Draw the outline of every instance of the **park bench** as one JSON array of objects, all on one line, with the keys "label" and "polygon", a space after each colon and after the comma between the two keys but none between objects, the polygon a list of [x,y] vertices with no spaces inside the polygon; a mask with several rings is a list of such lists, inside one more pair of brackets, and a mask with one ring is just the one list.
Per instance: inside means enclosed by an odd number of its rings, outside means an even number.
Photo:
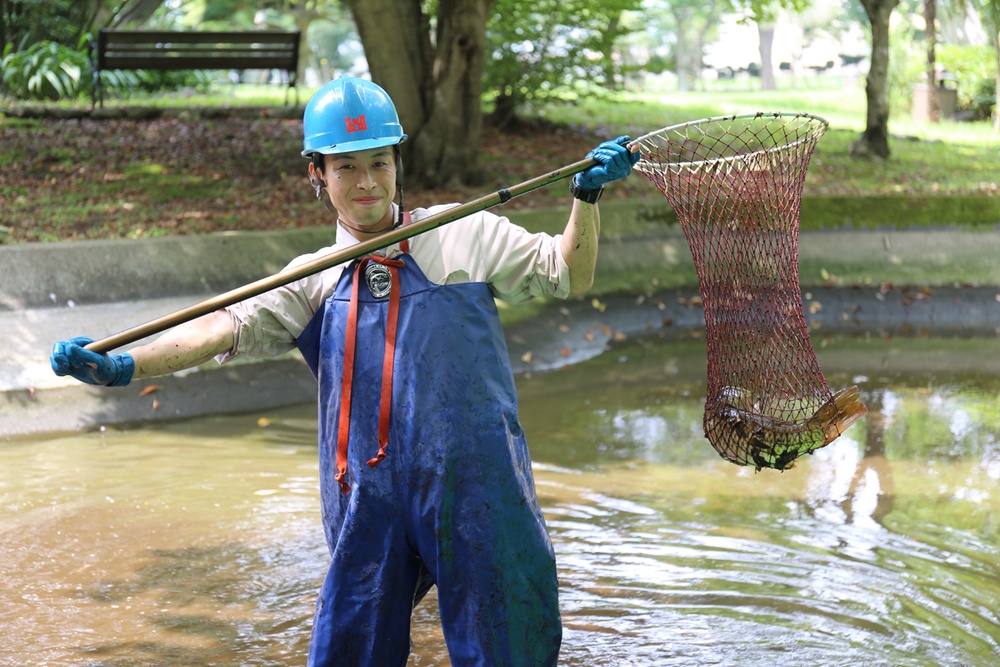
[{"label": "park bench", "polygon": [[[103,105],[103,93],[100,80],[100,72],[106,70],[223,70],[274,69],[286,71],[290,89],[295,89],[297,102],[296,76],[301,32],[262,30],[231,32],[120,31],[101,28],[96,41],[94,71],[94,100]],[[284,100],[288,104],[288,90]]]}]

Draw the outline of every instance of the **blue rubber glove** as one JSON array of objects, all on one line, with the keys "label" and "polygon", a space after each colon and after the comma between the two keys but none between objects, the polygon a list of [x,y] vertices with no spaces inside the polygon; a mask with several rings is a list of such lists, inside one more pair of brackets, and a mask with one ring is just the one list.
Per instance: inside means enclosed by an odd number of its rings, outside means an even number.
[{"label": "blue rubber glove", "polygon": [[584,190],[598,190],[606,184],[626,177],[630,174],[633,165],[640,161],[640,152],[632,152],[624,145],[630,141],[630,137],[626,135],[620,137],[613,141],[603,142],[585,156],[594,159],[601,164],[589,168],[575,176],[577,186]]},{"label": "blue rubber glove", "polygon": [[86,337],[78,337],[65,341],[54,344],[50,360],[51,366],[55,374],[59,376],[69,375],[87,384],[109,386],[125,386],[131,381],[135,368],[134,360],[129,353],[111,355],[97,353],[83,347],[94,341]]}]

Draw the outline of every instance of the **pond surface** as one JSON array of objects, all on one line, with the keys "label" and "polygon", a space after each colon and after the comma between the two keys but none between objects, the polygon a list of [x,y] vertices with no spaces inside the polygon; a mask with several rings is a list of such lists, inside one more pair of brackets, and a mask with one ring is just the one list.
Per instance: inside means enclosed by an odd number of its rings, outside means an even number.
[{"label": "pond surface", "polygon": [[[1000,358],[997,339],[924,339],[832,338],[816,341],[820,360],[833,390],[858,382],[871,413],[838,440],[784,473],[740,468],[721,460],[701,434],[706,350],[697,336],[625,342],[597,358],[569,368],[519,377],[523,420],[536,464],[537,484],[557,553],[565,634],[560,664],[570,666],[740,665],[769,667],[853,665],[982,667],[1000,664],[1000,383],[992,359]],[[271,412],[6,443],[0,450],[0,666],[113,666],[304,665],[313,605],[327,562],[318,509],[314,409],[308,406]],[[449,665],[432,595],[415,611],[413,665]]]}]

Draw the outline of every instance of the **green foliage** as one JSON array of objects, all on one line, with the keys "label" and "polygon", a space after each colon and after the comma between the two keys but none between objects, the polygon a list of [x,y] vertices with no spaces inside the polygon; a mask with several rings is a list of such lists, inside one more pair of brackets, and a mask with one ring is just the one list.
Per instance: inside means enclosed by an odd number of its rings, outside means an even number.
[{"label": "green foliage", "polygon": [[926,52],[919,43],[913,40],[911,31],[907,28],[893,28],[890,33],[889,52],[888,90],[890,113],[894,115],[909,115],[913,98],[913,85],[926,83]]},{"label": "green foliage", "polygon": [[[210,2],[206,2],[202,20],[207,23],[232,21],[235,16],[240,16],[241,18],[246,14],[250,14],[250,25],[252,25],[253,11],[247,11],[246,3],[241,0],[214,0]],[[244,25],[240,25],[240,27],[249,27]]]},{"label": "green foliage", "polygon": [[[17,52],[8,44],[0,61],[0,87],[6,95],[16,99],[53,101],[76,99],[91,92],[92,82],[92,67],[86,51],[43,40]],[[107,70],[101,72],[101,82],[105,95],[121,97],[138,93],[150,93],[188,88],[201,92],[207,91],[213,79],[207,71],[143,71]]]},{"label": "green foliage", "polygon": [[56,42],[62,44],[76,44],[85,30],[90,17],[91,5],[95,0],[86,1],[76,0],[8,0],[0,3],[0,51],[12,44],[15,50],[22,50],[33,44],[44,41]]},{"label": "green foliage", "polygon": [[989,119],[996,100],[996,63],[994,49],[985,45],[969,46],[949,45],[940,45],[936,50],[937,61],[950,73],[957,77],[958,108],[973,111],[978,119]]},{"label": "green foliage", "polygon": [[0,61],[3,89],[7,95],[20,99],[50,100],[76,98],[85,88],[84,75],[89,72],[89,64],[84,53],[54,42],[40,41],[22,51],[14,51],[12,45],[8,44]]},{"label": "green foliage", "polygon": [[356,61],[364,58],[364,50],[357,34],[353,20],[344,10],[330,12],[325,20],[316,20],[310,24],[307,33],[307,41],[314,55],[317,68],[320,72],[320,80],[329,80],[335,71],[351,71]]},{"label": "green foliage", "polygon": [[150,94],[185,89],[189,89],[199,92],[207,92],[212,82],[211,73],[202,70],[184,71],[122,70],[105,70],[100,73],[102,87],[106,96],[125,97],[136,94]]},{"label": "green foliage", "polygon": [[600,86],[615,88],[618,74],[612,52],[618,40],[638,27],[628,21],[628,12],[640,9],[638,0],[607,0],[599,4],[584,0],[538,0],[529,3],[518,0],[497,0],[493,7],[493,17],[486,28],[489,46],[485,64],[485,96],[495,101],[495,119],[502,123],[509,121],[516,110],[551,100],[571,100],[583,95],[596,94]]}]

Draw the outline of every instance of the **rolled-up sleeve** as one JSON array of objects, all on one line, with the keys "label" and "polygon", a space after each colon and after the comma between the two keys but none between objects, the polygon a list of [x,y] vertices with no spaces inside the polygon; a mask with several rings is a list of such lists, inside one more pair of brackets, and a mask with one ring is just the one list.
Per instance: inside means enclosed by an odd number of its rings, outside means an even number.
[{"label": "rolled-up sleeve", "polygon": [[[543,295],[567,298],[570,290],[569,270],[560,248],[561,236],[530,232],[503,217],[487,212],[481,212],[441,228],[438,240],[440,257],[429,258],[428,266],[431,279],[443,283],[470,281],[487,283],[496,297],[512,303],[524,302]],[[437,275],[438,264],[442,275]]]},{"label": "rolled-up sleeve", "polygon": [[[248,356],[257,358],[277,356],[294,349],[296,341],[326,298],[334,291],[343,267],[335,267],[227,307],[233,323],[234,346],[231,350],[216,357],[220,364],[238,356]],[[287,268],[303,263],[328,250],[296,259]]]},{"label": "rolled-up sleeve", "polygon": [[506,301],[516,303],[545,295],[567,298],[570,290],[569,270],[560,250],[560,235],[553,236],[545,233],[531,233],[501,217],[489,216],[482,226],[482,236],[481,241],[488,273],[487,280],[496,296]]}]

